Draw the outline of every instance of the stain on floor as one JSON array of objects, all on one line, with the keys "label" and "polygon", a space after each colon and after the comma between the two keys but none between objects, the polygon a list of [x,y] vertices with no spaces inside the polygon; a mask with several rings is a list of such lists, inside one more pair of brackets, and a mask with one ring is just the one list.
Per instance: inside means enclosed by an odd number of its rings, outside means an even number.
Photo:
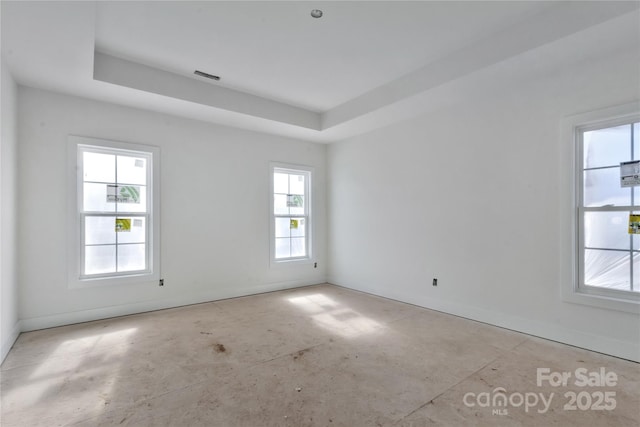
[{"label": "stain on floor", "polygon": [[293,355],[293,359],[296,360],[304,356],[304,354],[310,351],[312,349],[308,348],[299,351]]},{"label": "stain on floor", "polygon": [[225,353],[227,350],[223,344],[218,343],[214,343],[212,346],[215,352],[218,353]]}]

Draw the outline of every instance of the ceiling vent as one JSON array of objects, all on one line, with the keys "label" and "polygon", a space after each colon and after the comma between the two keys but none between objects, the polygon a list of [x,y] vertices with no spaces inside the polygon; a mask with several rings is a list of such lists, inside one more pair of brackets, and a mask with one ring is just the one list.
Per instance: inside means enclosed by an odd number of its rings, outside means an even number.
[{"label": "ceiling vent", "polygon": [[220,77],[215,75],[210,74],[197,70],[195,70],[194,73],[196,75],[210,79],[218,81],[220,80]]}]

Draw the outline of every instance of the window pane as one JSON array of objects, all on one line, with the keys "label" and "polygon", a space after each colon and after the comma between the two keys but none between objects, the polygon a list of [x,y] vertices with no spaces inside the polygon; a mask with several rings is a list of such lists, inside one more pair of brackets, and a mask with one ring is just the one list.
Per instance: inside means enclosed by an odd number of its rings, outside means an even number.
[{"label": "window pane", "polygon": [[628,252],[608,251],[591,250],[587,249],[585,252],[585,284],[591,286],[619,289],[620,290],[630,290],[630,256]]},{"label": "window pane", "polygon": [[633,125],[634,129],[634,160],[639,160],[640,158],[640,123],[636,123]]},{"label": "window pane", "polygon": [[634,253],[633,260],[633,289],[631,289],[635,292],[640,292],[640,254],[636,253]]},{"label": "window pane", "polygon": [[290,218],[276,218],[275,221],[275,237],[290,237]]},{"label": "window pane", "polygon": [[631,190],[628,188],[621,188],[620,183],[620,167],[594,170],[584,172],[584,206],[591,207],[610,205],[617,206],[628,206],[631,202]]},{"label": "window pane", "polygon": [[289,213],[293,215],[301,215],[305,213],[305,196],[299,195],[290,195],[287,200],[287,204],[290,208]]},{"label": "window pane", "polygon": [[302,257],[306,255],[305,238],[291,238],[291,256],[294,257]]},{"label": "window pane", "polygon": [[131,185],[133,186],[120,186],[114,187],[112,186],[110,191],[117,194],[117,212],[146,212],[147,204],[147,186]]},{"label": "window pane", "polygon": [[146,185],[147,170],[146,168],[147,162],[145,158],[117,155],[117,183],[122,184],[135,184]]},{"label": "window pane", "polygon": [[274,217],[275,231],[274,235],[275,259],[297,258],[307,256],[306,244],[308,232],[308,207],[305,198],[310,174],[306,172],[275,169],[273,174],[274,192],[274,216],[279,214],[283,217]]},{"label": "window pane", "polygon": [[630,236],[628,233],[629,212],[585,212],[584,219],[585,241],[585,246],[589,247],[611,249],[630,249]]},{"label": "window pane", "polygon": [[290,245],[290,238],[275,238],[275,256],[277,259],[282,258],[287,258],[291,256]]},{"label": "window pane", "polygon": [[621,126],[609,128],[586,132],[583,133],[584,143],[584,167],[588,168],[617,165],[621,162],[631,160],[631,125],[623,125]]},{"label": "window pane", "polygon": [[634,198],[633,201],[633,206],[640,206],[640,187],[633,187]]},{"label": "window pane", "polygon": [[106,184],[84,183],[83,199],[83,207],[85,211],[114,212],[115,210],[115,202],[108,202],[108,185]]},{"label": "window pane", "polygon": [[85,274],[89,275],[94,274],[99,274],[112,273],[116,272],[116,245],[108,245],[106,246],[89,246],[85,247]]},{"label": "window pane", "polygon": [[131,272],[146,273],[150,268],[151,256],[158,249],[150,247],[151,215],[149,201],[152,182],[149,178],[151,170],[151,152],[111,148],[106,143],[104,147],[94,147],[78,145],[79,165],[83,173],[78,179],[80,197],[79,216],[82,220],[83,246],[81,250],[83,276],[102,275],[115,275]]},{"label": "window pane", "polygon": [[289,194],[293,194],[304,195],[305,193],[305,175],[298,175],[292,174],[288,176],[290,180]]},{"label": "window pane", "polygon": [[115,217],[97,217],[87,216],[85,219],[85,244],[89,245],[100,244],[116,244]]},{"label": "window pane", "polygon": [[289,181],[288,174],[282,173],[274,173],[274,193],[287,194],[289,193],[288,184]]},{"label": "window pane", "polygon": [[290,232],[292,237],[294,237],[299,236],[297,237],[305,236],[305,218],[291,218],[289,220]]},{"label": "window pane", "polygon": [[119,220],[123,220],[127,221],[128,227],[121,227],[117,234],[118,239],[118,243],[145,243],[146,233],[146,218],[132,217],[128,218],[122,217],[118,217]]},{"label": "window pane", "polygon": [[146,270],[146,261],[145,244],[133,244],[131,245],[118,245],[118,272],[135,271]]},{"label": "window pane", "polygon": [[289,214],[289,209],[287,205],[287,195],[276,194],[275,196],[274,194],[274,214],[283,215]]},{"label": "window pane", "polygon": [[111,182],[115,182],[115,156],[110,154],[105,154],[89,152],[83,152],[83,167],[84,181]]}]

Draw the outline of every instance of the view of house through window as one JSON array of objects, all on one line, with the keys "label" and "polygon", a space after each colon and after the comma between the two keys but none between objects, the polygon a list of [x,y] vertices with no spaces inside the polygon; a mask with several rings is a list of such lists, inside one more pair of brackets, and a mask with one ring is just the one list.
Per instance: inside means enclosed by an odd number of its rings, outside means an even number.
[{"label": "view of house through window", "polygon": [[309,257],[309,246],[310,224],[309,210],[310,192],[310,171],[273,167],[273,215],[272,219],[273,223],[272,248],[275,260],[302,259]]},{"label": "view of house through window", "polygon": [[[640,122],[626,122],[615,126],[578,128],[578,140],[580,144],[581,159],[578,214],[579,228],[579,258],[580,282],[579,287],[596,289],[612,293],[629,292],[640,292],[640,234],[634,234],[630,222],[630,214],[640,214],[640,186],[634,186],[632,182],[623,184],[621,180],[621,163],[640,159]],[[636,168],[632,163],[629,167]]]}]

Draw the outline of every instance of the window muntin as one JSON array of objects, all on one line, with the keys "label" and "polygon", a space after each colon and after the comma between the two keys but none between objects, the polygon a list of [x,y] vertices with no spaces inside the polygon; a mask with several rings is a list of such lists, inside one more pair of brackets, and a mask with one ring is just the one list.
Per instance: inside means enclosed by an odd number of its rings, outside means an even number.
[{"label": "window muntin", "polygon": [[152,236],[153,208],[152,198],[153,190],[153,153],[149,151],[140,151],[97,145],[77,144],[77,193],[79,244],[79,279],[94,279],[151,274],[153,270],[154,249]]},{"label": "window muntin", "polygon": [[272,260],[277,261],[303,260],[310,258],[310,234],[311,230],[310,217],[310,192],[311,170],[305,170],[273,166],[271,175],[273,199],[272,212],[272,231],[271,246]]},{"label": "window muntin", "polygon": [[640,159],[640,123],[636,120],[627,120],[619,123],[608,123],[604,125],[592,125],[576,128],[576,135],[579,146],[579,183],[578,187],[579,273],[578,289],[590,293],[609,296],[637,298],[640,293],[640,235],[628,234],[629,213],[640,213],[640,187],[622,188],[620,184],[620,162]]}]

